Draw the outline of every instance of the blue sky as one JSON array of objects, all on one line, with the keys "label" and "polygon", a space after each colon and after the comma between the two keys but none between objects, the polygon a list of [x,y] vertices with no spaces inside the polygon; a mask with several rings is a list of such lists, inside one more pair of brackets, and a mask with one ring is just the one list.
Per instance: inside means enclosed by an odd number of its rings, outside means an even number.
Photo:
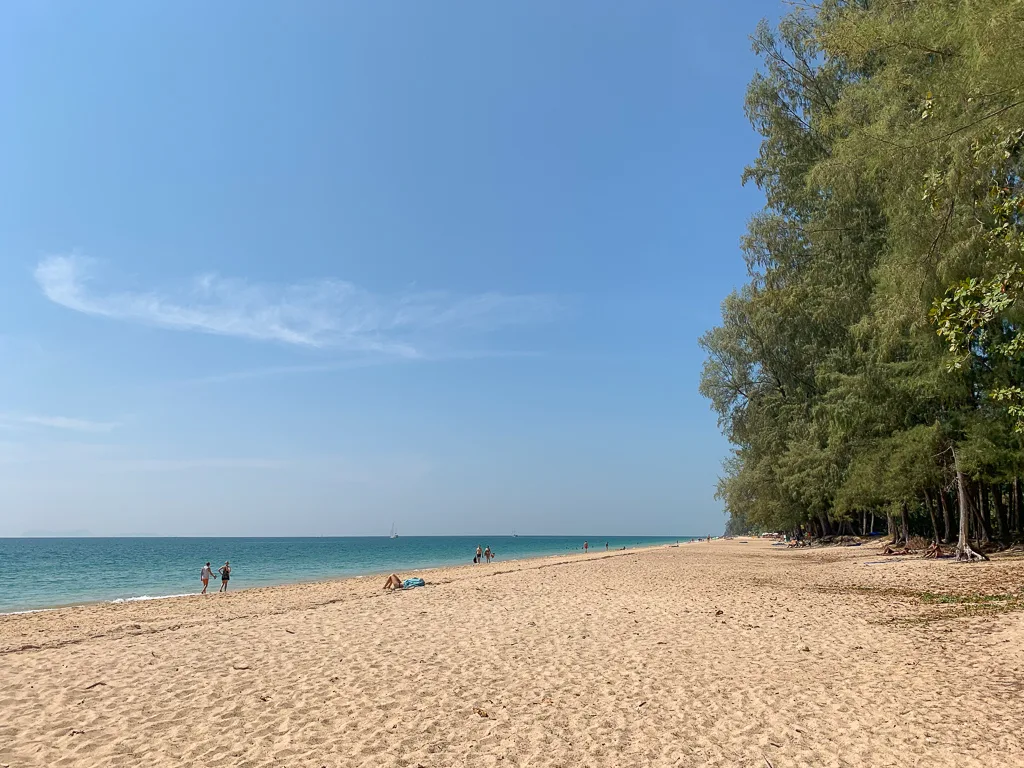
[{"label": "blue sky", "polygon": [[386,534],[394,519],[403,533],[706,534],[725,524],[713,487],[727,447],[697,389],[701,360],[696,338],[716,321],[720,300],[744,278],[737,241],[761,196],[740,186],[741,168],[757,154],[757,139],[741,111],[745,86],[756,66],[747,37],[775,3],[567,2],[62,3],[13,0],[0,8],[0,533],[86,529],[95,534],[230,535]]}]

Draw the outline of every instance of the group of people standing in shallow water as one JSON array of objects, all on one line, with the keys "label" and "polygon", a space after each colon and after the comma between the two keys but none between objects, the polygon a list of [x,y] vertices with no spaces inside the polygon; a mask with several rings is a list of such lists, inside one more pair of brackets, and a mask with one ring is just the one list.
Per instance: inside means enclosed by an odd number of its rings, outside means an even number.
[{"label": "group of people standing in shallow water", "polygon": [[[219,592],[227,592],[231,571],[230,562],[226,561],[224,565],[218,569],[217,573],[220,575],[221,585]],[[213,571],[211,567],[211,563],[209,561],[202,567],[200,577],[203,587],[201,594],[206,594],[209,582],[213,575]]]},{"label": "group of people standing in shallow water", "polygon": [[473,562],[478,563],[486,561],[486,563],[490,563],[495,556],[495,554],[488,546],[482,550],[478,544]]}]

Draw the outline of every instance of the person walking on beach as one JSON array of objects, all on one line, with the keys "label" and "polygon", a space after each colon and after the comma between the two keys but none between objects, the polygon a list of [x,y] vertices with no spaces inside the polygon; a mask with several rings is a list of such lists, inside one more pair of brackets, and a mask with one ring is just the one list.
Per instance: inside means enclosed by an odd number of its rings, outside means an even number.
[{"label": "person walking on beach", "polygon": [[228,583],[230,579],[230,574],[231,570],[229,561],[226,561],[224,565],[219,570],[221,578],[221,586],[219,592],[226,592],[228,588]]},{"label": "person walking on beach", "polygon": [[481,562],[483,553],[481,548],[478,544],[478,546],[476,549],[476,557],[475,562],[477,563]]},{"label": "person walking on beach", "polygon": [[207,594],[207,590],[209,581],[212,576],[212,570],[210,562],[208,562],[201,568],[201,580],[203,587],[201,594]]},{"label": "person walking on beach", "polygon": [[486,563],[490,564],[492,554],[490,549],[488,545],[484,550],[484,555]]},{"label": "person walking on beach", "polygon": [[588,549],[588,541],[585,541],[583,547],[585,554],[587,553]]}]

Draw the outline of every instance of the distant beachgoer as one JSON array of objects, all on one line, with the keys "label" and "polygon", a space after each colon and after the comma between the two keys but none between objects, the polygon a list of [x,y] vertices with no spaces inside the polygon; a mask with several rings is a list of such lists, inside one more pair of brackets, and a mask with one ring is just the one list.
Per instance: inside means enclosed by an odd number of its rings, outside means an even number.
[{"label": "distant beachgoer", "polygon": [[610,550],[609,549],[609,544],[610,543],[606,542],[606,551]]},{"label": "distant beachgoer", "polygon": [[589,546],[587,541],[585,541],[583,547],[585,554],[586,554],[588,550],[588,546]]},{"label": "distant beachgoer", "polygon": [[484,555],[486,563],[490,563],[492,556],[491,550],[488,545],[484,550]]},{"label": "distant beachgoer", "polygon": [[231,570],[229,561],[226,561],[224,565],[218,571],[221,577],[221,586],[219,592],[226,592],[228,588],[228,583],[230,579],[230,574]]},{"label": "distant beachgoer", "polygon": [[385,590],[389,590],[402,589],[403,580],[395,574],[391,574],[386,581],[384,587]]},{"label": "distant beachgoer", "polygon": [[476,558],[474,562],[478,563],[482,560],[483,554],[481,547],[479,545],[476,549]]},{"label": "distant beachgoer", "polygon": [[201,580],[203,587],[201,594],[207,594],[208,583],[213,574],[210,562],[208,562],[201,568]]}]

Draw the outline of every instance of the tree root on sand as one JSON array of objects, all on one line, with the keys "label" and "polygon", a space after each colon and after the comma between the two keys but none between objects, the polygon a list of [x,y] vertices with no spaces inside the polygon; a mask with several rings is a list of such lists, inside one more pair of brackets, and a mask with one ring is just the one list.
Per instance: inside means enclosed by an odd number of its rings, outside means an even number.
[{"label": "tree root on sand", "polygon": [[955,562],[976,562],[990,560],[986,555],[971,548],[970,544],[966,542],[957,546],[954,556]]}]

